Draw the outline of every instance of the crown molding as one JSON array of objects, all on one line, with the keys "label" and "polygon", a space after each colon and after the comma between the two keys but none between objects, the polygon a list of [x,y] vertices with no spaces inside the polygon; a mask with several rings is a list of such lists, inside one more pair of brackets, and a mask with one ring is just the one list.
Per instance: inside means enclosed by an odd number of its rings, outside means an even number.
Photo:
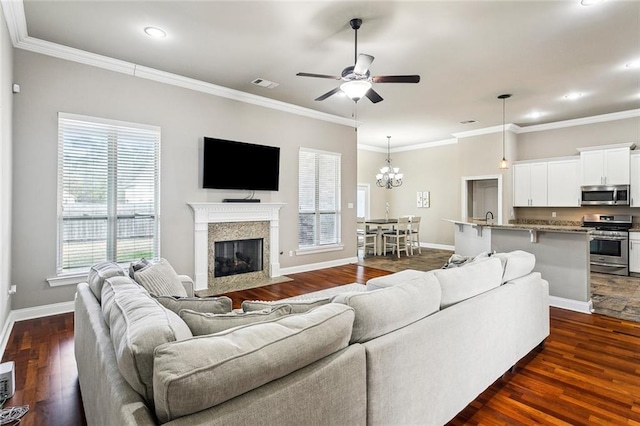
[{"label": "crown molding", "polygon": [[594,116],[543,124],[524,127],[520,128],[519,133],[525,133],[549,130],[564,128],[596,123],[620,120],[629,118],[640,117],[640,109],[634,109],[636,110],[631,110],[605,114]]},{"label": "crown molding", "polygon": [[23,4],[22,0],[0,0],[11,39],[14,47],[33,52],[117,72],[136,77],[171,85],[262,107],[281,111],[350,127],[359,127],[362,123],[352,119],[338,116],[248,93],[171,73],[100,55],[58,44],[28,36]]},{"label": "crown molding", "polygon": [[469,137],[482,135],[502,132],[504,126],[504,130],[512,132],[517,134],[521,132],[521,127],[515,124],[511,123],[506,124],[483,128],[462,132],[453,133],[452,135],[456,138],[465,138]]}]

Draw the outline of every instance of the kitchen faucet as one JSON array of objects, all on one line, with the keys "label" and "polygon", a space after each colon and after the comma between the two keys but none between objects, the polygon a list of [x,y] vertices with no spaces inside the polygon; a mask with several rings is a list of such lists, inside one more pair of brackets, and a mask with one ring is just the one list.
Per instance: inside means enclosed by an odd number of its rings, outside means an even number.
[{"label": "kitchen faucet", "polygon": [[485,215],[485,222],[488,222],[488,216],[491,215],[491,219],[493,220],[494,218],[493,213],[490,211],[488,211]]}]

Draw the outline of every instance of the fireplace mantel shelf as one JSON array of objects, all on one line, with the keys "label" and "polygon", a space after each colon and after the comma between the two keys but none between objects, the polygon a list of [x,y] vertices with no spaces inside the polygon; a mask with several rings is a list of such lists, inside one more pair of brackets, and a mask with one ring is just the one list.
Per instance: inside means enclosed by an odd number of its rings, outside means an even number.
[{"label": "fireplace mantel shelf", "polygon": [[213,223],[266,221],[270,223],[269,251],[270,255],[269,268],[271,277],[280,276],[279,253],[279,211],[286,203],[233,203],[191,202],[187,204],[194,210],[194,249],[195,268],[194,285],[195,290],[203,290],[208,288],[208,224]]}]

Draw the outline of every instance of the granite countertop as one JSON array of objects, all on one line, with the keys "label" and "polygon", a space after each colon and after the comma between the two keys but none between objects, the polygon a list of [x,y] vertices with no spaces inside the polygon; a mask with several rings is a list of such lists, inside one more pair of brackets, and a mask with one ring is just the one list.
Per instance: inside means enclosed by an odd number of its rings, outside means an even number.
[{"label": "granite countertop", "polygon": [[640,232],[640,225],[634,224],[634,226],[628,230],[630,231],[628,232]]},{"label": "granite countertop", "polygon": [[[534,230],[552,232],[579,232],[586,233],[595,229],[590,227],[583,227],[581,222],[569,221],[550,221],[536,220],[512,221],[512,223],[502,225],[491,221],[487,222],[483,219],[476,219],[472,218],[467,221],[460,221],[445,219],[446,220],[458,224],[465,224],[474,227],[487,227],[499,229],[513,229]],[[640,232],[640,227],[636,229]]]}]

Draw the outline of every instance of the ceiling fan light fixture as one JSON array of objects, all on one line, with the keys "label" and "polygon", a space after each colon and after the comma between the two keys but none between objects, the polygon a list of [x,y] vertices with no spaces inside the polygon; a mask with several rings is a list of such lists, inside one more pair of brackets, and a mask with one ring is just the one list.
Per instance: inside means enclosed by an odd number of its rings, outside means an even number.
[{"label": "ceiling fan light fixture", "polygon": [[340,88],[349,98],[356,102],[364,96],[372,86],[372,84],[365,80],[354,80],[343,83]]}]

